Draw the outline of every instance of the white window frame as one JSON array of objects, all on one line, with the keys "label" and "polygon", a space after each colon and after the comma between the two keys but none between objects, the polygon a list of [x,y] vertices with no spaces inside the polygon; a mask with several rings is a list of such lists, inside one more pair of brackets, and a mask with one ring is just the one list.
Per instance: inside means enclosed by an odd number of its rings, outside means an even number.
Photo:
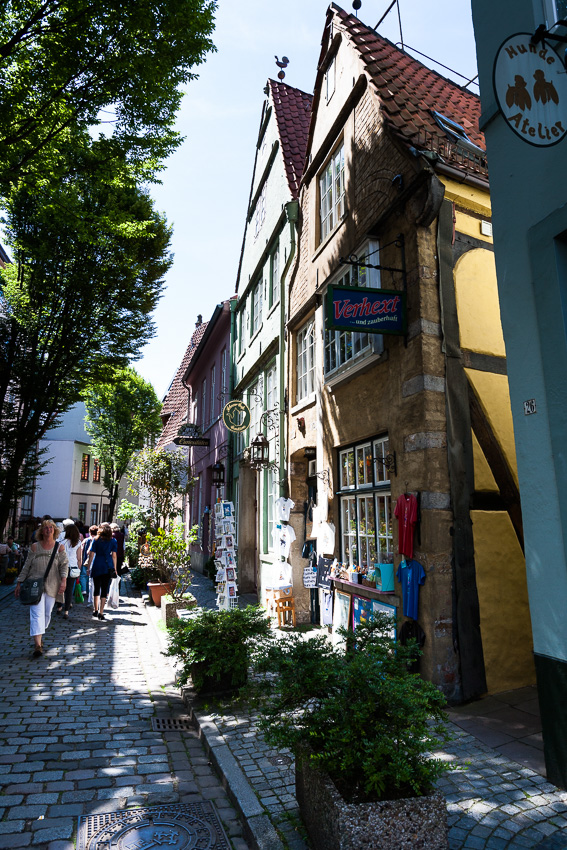
[{"label": "white window frame", "polygon": [[559,0],[565,7],[565,11],[560,11],[558,8],[558,0],[543,0],[543,9],[546,21],[547,27],[551,28],[556,25],[557,21],[567,19],[567,3],[563,0]]},{"label": "white window frame", "polygon": [[263,281],[261,278],[253,288],[252,292],[251,307],[250,338],[253,338],[260,328],[262,323],[263,299]]},{"label": "white window frame", "polygon": [[[387,435],[339,449],[339,501],[341,560],[352,566],[393,562],[393,532],[391,494],[389,472],[381,461],[389,452],[389,439]],[[358,460],[362,451],[364,474],[360,477]],[[343,467],[346,461],[347,476],[343,477]]]},{"label": "white window frame", "polygon": [[279,243],[277,243],[275,248],[272,252],[270,258],[270,292],[269,305],[271,309],[280,299],[280,283],[279,260]]},{"label": "white window frame", "polygon": [[296,344],[296,360],[297,386],[296,399],[298,403],[311,396],[315,390],[315,361],[316,357],[315,352],[315,320],[313,316],[301,327],[297,333]]},{"label": "white window frame", "polygon": [[336,57],[333,57],[327,68],[327,69],[324,75],[324,86],[326,102],[328,103],[334,94],[336,85]]},{"label": "white window frame", "polygon": [[275,503],[279,494],[279,490],[278,469],[271,468],[266,471],[265,484],[266,490],[267,530],[267,552],[274,552],[274,541],[273,532],[276,524],[275,513]]},{"label": "white window frame", "polygon": [[331,232],[332,233],[342,220],[345,212],[345,158],[344,143],[343,141],[330,158],[319,177],[320,206],[319,210],[320,216],[320,241],[323,242]]},{"label": "white window frame", "polygon": [[266,216],[266,194],[267,180],[263,186],[259,196],[258,197],[254,213],[254,239],[256,239],[260,232]]},{"label": "white window frame", "polygon": [[[339,330],[326,330],[324,344],[324,374],[327,378],[345,369],[371,354],[374,349],[373,338],[377,335],[364,333]],[[380,270],[361,265],[349,267],[333,280],[330,284],[335,285],[366,287],[372,289],[381,289]],[[370,240],[356,254],[360,261],[370,260],[373,265],[379,265],[379,245],[378,241]]]}]

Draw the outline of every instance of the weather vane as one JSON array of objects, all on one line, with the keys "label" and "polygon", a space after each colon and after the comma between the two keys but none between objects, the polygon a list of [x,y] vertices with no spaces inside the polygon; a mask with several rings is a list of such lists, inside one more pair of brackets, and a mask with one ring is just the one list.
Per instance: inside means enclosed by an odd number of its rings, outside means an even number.
[{"label": "weather vane", "polygon": [[362,4],[361,0],[353,0],[352,6],[357,14],[360,9]]},{"label": "weather vane", "polygon": [[280,70],[277,76],[282,82],[285,77],[285,69],[289,63],[289,59],[285,56],[282,56],[281,62],[277,56],[275,56],[276,63]]}]

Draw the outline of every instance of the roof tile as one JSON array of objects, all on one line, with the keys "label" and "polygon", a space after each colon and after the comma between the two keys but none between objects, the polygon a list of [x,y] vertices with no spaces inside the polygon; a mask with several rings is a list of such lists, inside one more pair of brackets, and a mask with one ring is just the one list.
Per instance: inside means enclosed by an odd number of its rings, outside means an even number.
[{"label": "roof tile", "polygon": [[297,199],[299,192],[299,186],[305,163],[312,100],[312,96],[300,90],[280,82],[269,79],[268,83],[272,94],[279,136],[286,172],[287,179],[292,198]]},{"label": "roof tile", "polygon": [[176,435],[180,425],[186,421],[188,405],[188,392],[182,383],[182,379],[201,340],[209,322],[201,322],[194,331],[183,358],[164,400],[162,410],[162,418],[168,417],[158,441],[157,448],[163,448],[171,443]]}]

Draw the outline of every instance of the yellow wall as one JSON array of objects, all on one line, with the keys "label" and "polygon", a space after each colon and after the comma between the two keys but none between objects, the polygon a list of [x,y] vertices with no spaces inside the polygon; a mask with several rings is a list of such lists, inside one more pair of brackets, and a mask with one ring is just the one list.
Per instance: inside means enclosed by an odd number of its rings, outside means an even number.
[{"label": "yellow wall", "polygon": [[512,416],[507,377],[503,375],[469,369],[465,371],[476,393],[508,463],[517,483],[518,479]]},{"label": "yellow wall", "polygon": [[505,357],[505,347],[501,324],[494,256],[491,251],[479,248],[468,251],[458,261],[455,267],[455,288],[460,331],[460,342],[462,348],[489,355]]},{"label": "yellow wall", "polygon": [[473,511],[471,515],[473,524],[475,564],[480,608],[480,621],[488,691],[494,693],[535,684],[535,674],[532,651],[531,624],[528,603],[524,558],[508,514],[504,512],[489,512]]},{"label": "yellow wall", "polygon": [[473,432],[472,436],[474,471],[474,487],[475,491],[484,492],[498,492],[499,489],[485,456],[476,437]]}]

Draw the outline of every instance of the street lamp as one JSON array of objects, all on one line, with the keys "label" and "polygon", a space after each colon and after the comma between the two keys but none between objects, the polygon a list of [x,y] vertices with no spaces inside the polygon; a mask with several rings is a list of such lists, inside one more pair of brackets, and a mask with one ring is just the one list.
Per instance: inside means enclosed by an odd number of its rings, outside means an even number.
[{"label": "street lamp", "polygon": [[212,485],[218,488],[222,487],[225,482],[225,469],[224,465],[217,461],[212,467]]},{"label": "street lamp", "polygon": [[250,457],[251,467],[255,469],[265,469],[270,465],[269,456],[269,443],[265,435],[259,432],[250,444]]}]

